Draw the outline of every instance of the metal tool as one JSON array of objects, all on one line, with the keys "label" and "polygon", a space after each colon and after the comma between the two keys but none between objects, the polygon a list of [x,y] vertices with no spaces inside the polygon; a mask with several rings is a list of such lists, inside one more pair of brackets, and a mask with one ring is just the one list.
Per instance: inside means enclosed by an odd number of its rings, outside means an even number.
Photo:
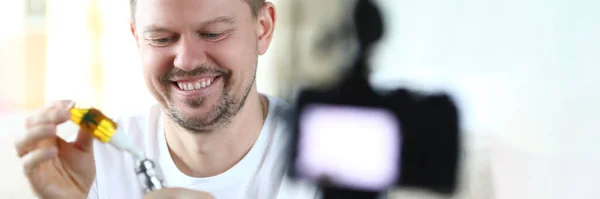
[{"label": "metal tool", "polygon": [[156,164],[153,161],[149,159],[144,159],[142,160],[137,162],[136,169],[136,173],[137,175],[141,185],[144,192],[144,194],[153,191],[163,188],[163,183],[162,179],[158,176]]}]

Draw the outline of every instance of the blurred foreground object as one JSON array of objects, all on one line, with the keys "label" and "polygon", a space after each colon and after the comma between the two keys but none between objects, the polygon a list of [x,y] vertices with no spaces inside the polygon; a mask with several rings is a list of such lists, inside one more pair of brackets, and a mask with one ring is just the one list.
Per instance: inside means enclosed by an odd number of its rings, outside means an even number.
[{"label": "blurred foreground object", "polygon": [[367,63],[370,49],[383,35],[383,22],[377,9],[369,0],[359,0],[354,17],[358,39],[359,51],[352,66],[336,85],[322,90],[304,90],[300,92],[291,124],[295,133],[291,167],[291,175],[321,184],[324,198],[376,198],[397,187],[411,187],[424,189],[443,194],[451,194],[455,192],[460,146],[458,111],[453,100],[445,93],[424,94],[404,89],[397,89],[383,94],[375,92],[368,80],[370,69]]},{"label": "blurred foreground object", "polygon": [[79,106],[74,104],[70,111],[71,113],[71,120],[85,131],[93,135],[97,139],[105,143],[109,143],[116,148],[122,151],[127,151],[138,159],[143,159],[145,155],[138,149],[134,145],[130,137],[123,133],[117,133],[117,125],[114,121],[103,114],[102,112],[95,108],[86,106]]},{"label": "blurred foreground object", "polygon": [[161,178],[158,177],[158,174],[156,169],[156,165],[153,161],[148,159],[146,159],[138,161],[136,169],[136,173],[140,182],[142,186],[143,192],[146,193],[146,194],[156,190],[162,189],[163,187]]},{"label": "blurred foreground object", "polygon": [[132,155],[137,163],[136,166],[135,171],[144,193],[148,193],[163,188],[162,180],[156,172],[157,166],[152,160],[146,158],[145,154],[142,151],[135,147],[131,138],[123,132],[118,132],[117,130],[118,126],[114,121],[106,116],[99,110],[91,107],[83,106],[77,106],[73,105],[71,109],[71,120],[78,125],[85,131],[92,134],[97,139],[104,143],[109,143],[119,150],[126,151]]}]

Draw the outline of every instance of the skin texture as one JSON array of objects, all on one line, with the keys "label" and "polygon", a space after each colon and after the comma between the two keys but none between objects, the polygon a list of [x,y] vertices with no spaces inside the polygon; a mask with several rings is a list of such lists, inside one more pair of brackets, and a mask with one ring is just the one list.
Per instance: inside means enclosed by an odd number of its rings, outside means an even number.
[{"label": "skin texture", "polygon": [[[253,86],[256,72],[256,65],[259,52],[257,45],[258,41],[250,31],[255,28],[248,5],[238,0],[216,1],[180,1],[146,0],[138,2],[138,9],[145,11],[136,14],[136,22],[133,30],[139,49],[144,69],[146,84],[154,96],[168,113],[172,120],[189,132],[199,133],[212,131],[227,124],[240,109],[246,100]],[[221,80],[208,96],[192,97],[179,95],[173,84],[173,80],[184,78],[194,78],[202,75],[219,76]]]},{"label": "skin texture", "polygon": [[[268,100],[257,92],[255,79],[258,56],[264,54],[270,45],[275,23],[275,7],[267,1],[254,18],[247,3],[240,0],[142,0],[137,2],[137,12],[131,24],[131,31],[139,49],[146,86],[165,112],[165,135],[171,156],[176,166],[185,174],[194,177],[214,176],[232,167],[248,152],[260,133],[268,105]],[[88,132],[79,131],[76,141],[69,143],[56,136],[56,126],[69,120],[69,101],[58,101],[49,105],[27,119],[25,128],[27,133],[15,141],[16,152],[23,162],[23,169],[35,194],[40,198],[85,198],[92,184],[96,174],[93,155],[92,138]],[[190,96],[178,91],[172,81],[198,78],[202,76],[219,77],[203,94]],[[148,194],[145,198],[213,198],[207,193],[177,188],[169,188]]]},{"label": "skin texture", "polygon": [[24,173],[27,178],[32,189],[38,198],[84,198],[87,194],[92,184],[95,177],[95,171],[92,142],[92,137],[89,133],[81,131],[79,132],[75,141],[70,144],[56,135],[56,126],[69,120],[70,116],[69,107],[70,101],[59,101],[48,105],[40,110],[35,114],[27,118],[25,123],[26,133],[22,137],[16,138],[15,143],[16,154],[21,158]]}]

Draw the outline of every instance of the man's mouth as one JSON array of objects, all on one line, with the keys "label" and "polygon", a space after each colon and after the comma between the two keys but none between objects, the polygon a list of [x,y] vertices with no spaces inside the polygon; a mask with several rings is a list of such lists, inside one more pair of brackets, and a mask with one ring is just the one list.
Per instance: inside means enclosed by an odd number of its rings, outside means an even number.
[{"label": "man's mouth", "polygon": [[181,90],[186,91],[202,90],[202,89],[210,87],[220,76],[215,76],[217,77],[208,77],[197,79],[184,80],[172,81],[173,84]]}]

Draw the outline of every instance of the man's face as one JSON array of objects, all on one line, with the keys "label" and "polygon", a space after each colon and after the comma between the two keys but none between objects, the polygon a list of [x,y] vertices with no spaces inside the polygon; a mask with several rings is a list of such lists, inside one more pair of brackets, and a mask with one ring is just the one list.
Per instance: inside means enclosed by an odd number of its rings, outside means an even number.
[{"label": "man's face", "polygon": [[253,18],[248,4],[242,0],[138,0],[135,18],[134,32],[140,51],[146,84],[153,95],[159,102],[172,119],[183,127],[194,132],[208,131],[228,123],[242,106],[249,92],[255,92],[254,85],[258,55],[264,53],[265,49],[259,45],[261,25]]}]

